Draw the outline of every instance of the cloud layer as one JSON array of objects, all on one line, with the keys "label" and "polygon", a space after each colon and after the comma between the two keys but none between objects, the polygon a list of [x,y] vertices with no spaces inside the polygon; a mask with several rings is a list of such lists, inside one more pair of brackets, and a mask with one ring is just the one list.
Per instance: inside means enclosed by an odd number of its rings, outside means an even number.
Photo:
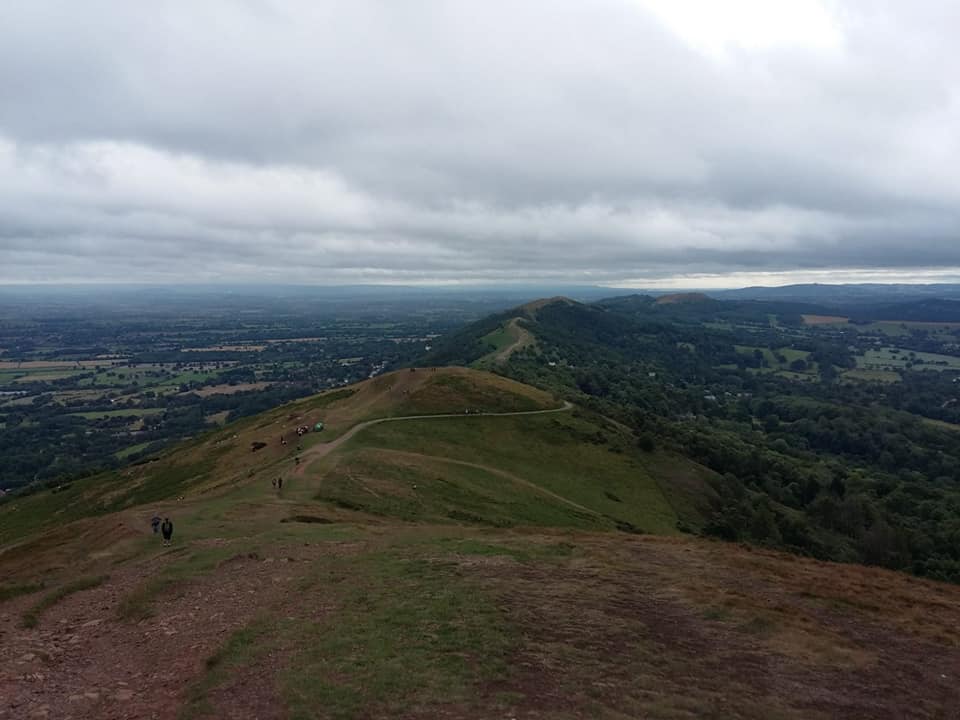
[{"label": "cloud layer", "polygon": [[788,277],[840,268],[862,278],[960,275],[960,45],[960,6],[949,0],[812,2],[731,0],[720,15],[712,2],[644,0],[488,2],[268,2],[71,3],[26,0],[5,4],[0,28],[0,282],[103,281],[435,282],[507,280],[708,284],[714,276]]}]

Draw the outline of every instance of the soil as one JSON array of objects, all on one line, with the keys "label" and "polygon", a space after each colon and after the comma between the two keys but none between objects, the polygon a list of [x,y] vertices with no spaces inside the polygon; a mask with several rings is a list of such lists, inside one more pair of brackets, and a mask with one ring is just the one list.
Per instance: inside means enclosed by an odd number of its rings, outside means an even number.
[{"label": "soil", "polygon": [[[233,632],[250,622],[259,612],[284,613],[295,600],[288,586],[321,551],[314,546],[278,549],[277,558],[239,554],[207,575],[188,581],[161,596],[153,616],[139,622],[118,619],[118,607],[123,598],[160,572],[164,558],[114,571],[105,585],[71,595],[44,613],[36,629],[20,628],[20,615],[37,601],[37,595],[21,597],[0,606],[0,718],[38,718],[111,720],[176,718],[188,698],[190,686],[205,674],[207,661]],[[271,691],[273,674],[268,672],[263,682],[243,683],[242,691],[218,694],[229,712],[215,717],[259,718],[282,717],[282,706]]]}]

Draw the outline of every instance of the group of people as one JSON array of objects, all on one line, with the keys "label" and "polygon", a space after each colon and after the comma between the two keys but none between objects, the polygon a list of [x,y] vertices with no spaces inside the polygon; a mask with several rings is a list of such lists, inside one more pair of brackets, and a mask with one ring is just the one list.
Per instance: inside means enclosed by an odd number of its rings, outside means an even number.
[{"label": "group of people", "polygon": [[151,520],[151,524],[154,534],[161,533],[163,540],[163,546],[171,546],[173,530],[173,524],[169,517],[163,518],[162,522],[160,516],[155,514]]}]

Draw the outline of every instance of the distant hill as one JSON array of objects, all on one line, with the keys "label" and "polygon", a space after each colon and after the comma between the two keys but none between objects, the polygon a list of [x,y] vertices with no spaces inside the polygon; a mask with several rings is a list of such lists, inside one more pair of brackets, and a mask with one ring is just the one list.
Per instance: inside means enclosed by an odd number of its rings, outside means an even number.
[{"label": "distant hill", "polygon": [[725,300],[752,300],[783,301],[841,306],[871,304],[890,304],[894,301],[899,302],[909,302],[930,298],[960,300],[960,284],[821,284],[813,283],[771,287],[750,287],[732,290],[709,291],[709,295],[715,298]]},{"label": "distant hill", "polygon": [[854,320],[872,320],[956,323],[960,322],[960,299],[929,298],[907,302],[888,304],[880,304],[861,307],[851,309],[850,314]]},{"label": "distant hill", "polygon": [[710,302],[710,298],[706,295],[702,293],[678,293],[659,296],[656,300],[654,304],[659,305],[672,304],[695,303]]},{"label": "distant hill", "polygon": [[549,311],[555,308],[569,308],[576,312],[588,306],[563,296],[556,296],[532,301],[506,311],[489,316],[437,341],[432,349],[421,359],[421,363],[427,365],[479,365],[490,366],[506,360],[513,352],[536,344],[528,329],[530,325],[537,322],[545,310]]},{"label": "distant hill", "polygon": [[647,317],[697,322],[724,320],[769,324],[772,317],[777,317],[780,324],[802,324],[802,316],[830,314],[833,310],[822,305],[800,302],[773,300],[742,300],[728,299],[720,300],[703,293],[680,293],[655,297],[635,294],[608,298],[599,301],[594,305],[613,311]]}]

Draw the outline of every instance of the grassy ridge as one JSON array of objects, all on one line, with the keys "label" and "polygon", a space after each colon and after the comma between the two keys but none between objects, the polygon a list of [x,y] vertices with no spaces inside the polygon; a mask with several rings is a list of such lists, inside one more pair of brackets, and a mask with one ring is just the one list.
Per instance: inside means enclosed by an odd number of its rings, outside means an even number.
[{"label": "grassy ridge", "polygon": [[[356,435],[347,446],[355,450],[374,447],[488,466],[519,477],[548,492],[588,509],[581,515],[570,514],[569,505],[559,501],[541,500],[539,515],[517,515],[539,525],[561,521],[560,525],[621,527],[656,533],[674,533],[678,518],[660,487],[644,468],[645,455],[632,446],[629,436],[604,430],[588,420],[565,414],[498,418],[482,417],[460,422],[435,422],[428,420],[373,426]],[[455,483],[464,492],[469,492],[469,468],[445,467],[441,478],[447,485],[437,482],[437,464],[409,465],[425,485],[428,505]],[[501,496],[501,505],[513,512],[518,506],[519,488],[513,487],[508,495]],[[493,487],[505,488],[509,485],[499,480],[472,478],[473,482],[485,482],[488,494]],[[350,462],[340,465],[333,482],[352,473]],[[372,474],[367,455],[365,473]],[[601,517],[590,518],[590,511]],[[562,518],[556,514],[562,508]]]}]

